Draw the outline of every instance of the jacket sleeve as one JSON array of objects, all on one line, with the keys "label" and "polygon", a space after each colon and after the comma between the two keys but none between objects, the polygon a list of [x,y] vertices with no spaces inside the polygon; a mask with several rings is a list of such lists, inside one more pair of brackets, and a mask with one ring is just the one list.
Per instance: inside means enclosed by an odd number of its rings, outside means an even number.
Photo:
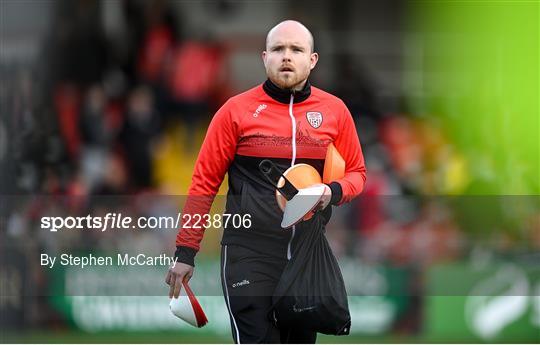
[{"label": "jacket sleeve", "polygon": [[198,215],[202,216],[208,213],[226,173],[235,155],[238,135],[238,122],[233,118],[232,103],[230,99],[217,111],[210,124],[195,164],[191,184],[188,190],[188,196],[182,212],[182,222],[176,238],[176,245],[177,249],[175,255],[180,262],[194,265],[194,258],[200,247],[200,243],[203,237],[205,229],[196,223]]},{"label": "jacket sleeve", "polygon": [[342,108],[340,117],[338,117],[338,134],[335,140],[334,145],[345,161],[345,177],[332,182],[329,185],[332,191],[332,195],[331,204],[338,205],[348,202],[361,193],[364,187],[366,179],[366,170],[362,150],[353,119],[349,111],[343,102],[340,102]]}]

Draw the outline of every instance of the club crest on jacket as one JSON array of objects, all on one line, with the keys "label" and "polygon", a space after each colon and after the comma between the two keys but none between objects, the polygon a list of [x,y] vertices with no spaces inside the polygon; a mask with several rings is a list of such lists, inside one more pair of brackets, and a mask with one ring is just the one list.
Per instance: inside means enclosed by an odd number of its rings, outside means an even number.
[{"label": "club crest on jacket", "polygon": [[309,112],[307,112],[306,115],[308,121],[312,127],[316,129],[320,127],[322,123],[323,117],[322,119],[322,114],[321,112],[311,111]]}]

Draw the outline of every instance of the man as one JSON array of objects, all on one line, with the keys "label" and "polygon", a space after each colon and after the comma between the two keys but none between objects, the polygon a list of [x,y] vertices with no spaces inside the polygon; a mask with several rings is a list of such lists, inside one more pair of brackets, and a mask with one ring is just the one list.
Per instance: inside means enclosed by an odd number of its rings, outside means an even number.
[{"label": "man", "polygon": [[[307,28],[299,22],[288,20],[278,24],[269,31],[262,57],[268,78],[265,83],[229,99],[215,115],[210,125],[196,163],[184,214],[207,214],[226,172],[229,177],[226,213],[252,216],[252,226],[248,229],[225,227],[222,242],[222,286],[231,321],[232,334],[236,343],[286,342],[299,343],[314,343],[317,333],[296,329],[278,329],[269,318],[273,291],[288,260],[293,260],[295,247],[294,236],[301,231],[308,231],[313,221],[303,221],[287,231],[280,227],[282,214],[275,199],[275,189],[257,168],[262,160],[269,159],[283,171],[294,164],[307,163],[314,167],[322,174],[327,147],[332,142],[346,161],[345,177],[326,185],[324,197],[318,207],[319,211],[313,218],[322,217],[323,221],[316,224],[327,224],[331,214],[330,204],[337,205],[349,201],[363,190],[365,179],[365,165],[359,141],[351,114],[340,99],[310,85],[308,78],[319,57],[314,51],[313,37]],[[170,285],[170,297],[179,295],[182,281],[188,281],[194,273],[194,259],[205,229],[181,227],[176,240],[178,262],[167,274],[166,282]]]}]

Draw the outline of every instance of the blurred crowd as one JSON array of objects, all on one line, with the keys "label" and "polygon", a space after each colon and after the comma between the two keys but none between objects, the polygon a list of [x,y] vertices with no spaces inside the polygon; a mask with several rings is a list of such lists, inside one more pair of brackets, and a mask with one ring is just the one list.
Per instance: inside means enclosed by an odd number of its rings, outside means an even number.
[{"label": "blurred crowd", "polygon": [[[198,37],[183,34],[181,20],[165,1],[143,2],[122,1],[122,27],[110,34],[94,19],[98,14],[93,2],[67,2],[59,10],[39,62],[34,66],[1,66],[6,82],[0,85],[0,102],[4,116],[0,120],[0,159],[2,163],[2,194],[21,196],[23,202],[2,201],[2,234],[3,238],[19,239],[26,249],[34,252],[73,249],[102,250],[124,248],[148,248],[152,242],[156,251],[173,252],[172,236],[134,235],[128,239],[90,232],[68,232],[57,243],[47,240],[50,236],[39,229],[39,215],[81,215],[120,211],[130,214],[153,215],[177,212],[178,199],[144,199],[149,195],[181,195],[187,191],[197,152],[212,114],[234,92],[227,66],[231,48],[203,34]],[[339,85],[329,85],[327,89],[343,99],[353,114],[362,144],[368,172],[365,191],[354,202],[336,211],[327,233],[336,255],[356,257],[367,262],[421,268],[436,263],[454,261],[465,257],[475,244],[453,210],[448,199],[466,192],[471,185],[470,170],[465,159],[453,146],[436,120],[417,117],[409,113],[405,103],[400,112],[387,113],[378,109],[374,94],[378,84],[357,68],[358,64],[352,56],[340,56]],[[540,250],[540,214],[534,213],[518,221],[497,225],[483,245],[488,248],[508,252],[520,247]],[[119,196],[125,203],[116,203],[113,209],[107,208],[103,196]],[[210,235],[214,243],[206,246],[209,252],[218,247],[217,235]],[[70,203],[56,197],[72,196]],[[33,202],[31,196],[47,196]],[[509,227],[518,227],[517,231],[502,231]],[[37,272],[38,281],[43,282],[42,272]]]},{"label": "blurred crowd", "polygon": [[[126,1],[123,5],[125,25],[121,36],[108,37],[99,22],[91,19],[97,2],[67,2],[59,10],[51,34],[44,47],[43,60],[36,68],[41,72],[41,85],[34,80],[37,71],[23,71],[13,76],[19,86],[7,91],[11,96],[13,122],[6,125],[13,141],[14,159],[21,163],[14,175],[16,182],[7,186],[16,191],[35,193],[60,193],[70,195],[136,193],[144,189],[160,187],[167,183],[158,176],[160,169],[167,170],[156,162],[171,144],[166,135],[168,129],[182,127],[185,139],[180,144],[189,153],[196,149],[197,132],[202,132],[216,106],[228,92],[224,73],[225,51],[218,44],[203,37],[196,39],[182,38],[173,11],[169,11],[164,1],[145,4]],[[175,188],[166,191],[170,193],[182,192]]]},{"label": "blurred crowd", "polygon": [[[2,188],[6,194],[57,195],[80,197],[107,195],[182,195],[187,191],[194,162],[208,123],[216,109],[235,92],[227,64],[233,47],[212,39],[208,33],[184,35],[181,16],[165,1],[145,2],[121,1],[121,23],[112,29],[101,23],[98,2],[64,2],[56,10],[53,26],[43,47],[40,61],[32,66],[2,66],[7,82],[2,85],[0,96],[6,116],[0,123],[0,132],[4,132],[3,169]],[[463,228],[444,200],[433,197],[439,195],[463,195],[473,184],[470,164],[446,137],[436,118],[417,117],[409,112],[405,100],[397,112],[380,111],[375,94],[377,83],[351,54],[337,55],[336,84],[321,85],[342,98],[352,111],[361,139],[368,170],[367,184],[362,196],[335,215],[338,230],[329,233],[338,253],[361,256],[398,263],[428,263],[457,258],[468,247],[463,239]],[[516,232],[494,231],[489,246],[503,249],[525,243],[535,248],[540,247],[538,220],[536,215],[512,226],[522,227]]]}]

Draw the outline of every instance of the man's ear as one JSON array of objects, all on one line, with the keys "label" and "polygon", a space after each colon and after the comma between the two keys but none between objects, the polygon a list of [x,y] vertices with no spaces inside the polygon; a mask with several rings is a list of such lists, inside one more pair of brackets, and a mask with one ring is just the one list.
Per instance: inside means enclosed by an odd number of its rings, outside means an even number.
[{"label": "man's ear", "polygon": [[266,58],[267,56],[266,51],[263,51],[261,55],[263,62],[263,63],[266,68]]},{"label": "man's ear", "polygon": [[311,54],[310,58],[311,62],[310,69],[313,69],[316,65],[318,61],[319,56],[317,52],[316,54],[315,52]]}]

